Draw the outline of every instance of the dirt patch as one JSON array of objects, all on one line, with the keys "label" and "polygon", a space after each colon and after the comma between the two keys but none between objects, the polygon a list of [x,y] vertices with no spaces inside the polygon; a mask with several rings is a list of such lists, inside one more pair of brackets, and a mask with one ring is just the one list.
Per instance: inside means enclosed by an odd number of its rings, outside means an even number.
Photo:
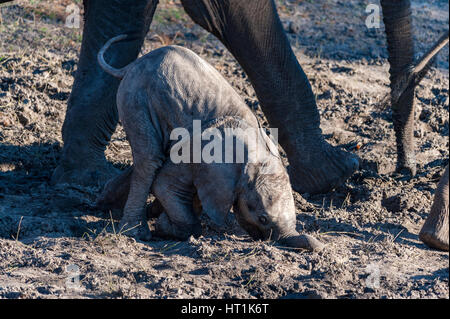
[{"label": "dirt patch", "polygon": [[[298,231],[313,233],[328,245],[322,253],[308,253],[285,249],[274,244],[253,241],[235,224],[224,232],[217,232],[204,225],[204,236],[184,242],[155,240],[149,243],[136,242],[116,230],[118,222],[91,207],[99,189],[64,185],[52,187],[47,183],[58,161],[62,143],[60,134],[80,47],[81,30],[64,28],[64,18],[54,19],[45,9],[40,16],[23,4],[2,8],[0,50],[0,298],[94,298],[101,297],[126,298],[448,298],[449,254],[430,250],[420,242],[417,235],[430,209],[436,185],[449,158],[448,47],[438,56],[435,66],[417,90],[416,137],[419,167],[417,176],[408,180],[393,173],[395,158],[395,142],[390,110],[380,109],[379,102],[388,91],[388,72],[386,45],[383,29],[368,30],[365,26],[365,1],[329,1],[323,4],[307,1],[277,1],[284,25],[295,51],[313,86],[321,113],[323,131],[329,141],[357,154],[361,159],[361,169],[342,187],[324,195],[295,194]],[[195,51],[218,69],[236,89],[267,126],[254,92],[240,66],[216,39],[194,24],[185,14],[177,1],[162,1],[146,40],[143,52],[172,43],[185,46]],[[426,50],[448,25],[448,2],[442,1],[413,1],[416,48],[418,55]],[[107,151],[107,158],[119,169],[131,164],[131,153],[123,132],[119,126]],[[67,280],[72,276],[81,279],[77,290]]]}]

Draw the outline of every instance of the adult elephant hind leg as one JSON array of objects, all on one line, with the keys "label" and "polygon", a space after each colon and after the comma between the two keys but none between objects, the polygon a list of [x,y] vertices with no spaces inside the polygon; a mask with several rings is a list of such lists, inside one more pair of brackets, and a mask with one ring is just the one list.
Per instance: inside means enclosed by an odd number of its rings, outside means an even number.
[{"label": "adult elephant hind leg", "polygon": [[430,214],[424,224],[419,236],[422,241],[430,247],[447,251],[449,250],[449,166],[447,166],[445,172],[438,185]]},{"label": "adult elephant hind leg", "polygon": [[188,239],[191,235],[200,236],[202,231],[200,221],[193,210],[193,200],[195,192],[190,175],[190,170],[182,164],[177,165],[170,163],[166,163],[159,173],[152,187],[152,192],[159,202],[164,211],[157,221],[155,229],[155,235],[159,237],[173,239],[184,240]]},{"label": "adult elephant hind leg", "polygon": [[285,34],[273,0],[254,0],[250,1],[234,0],[181,0],[185,9],[195,22],[219,38],[236,58],[248,75],[271,126],[279,129],[279,140],[289,158],[291,182],[294,189],[300,192],[317,193],[326,192],[340,185],[353,174],[360,164],[355,155],[342,151],[329,145],[324,139],[320,127],[320,118],[315,99],[311,86],[295,55]]},{"label": "adult elephant hind leg", "polygon": [[126,33],[134,35],[133,40],[120,43],[111,48],[106,55],[107,61],[115,67],[123,67],[136,59],[152,19],[158,0],[84,0],[85,20],[80,57],[62,131],[64,145],[60,162],[52,177],[52,183],[73,183],[85,185],[102,185],[117,173],[107,162],[104,155],[104,151],[117,124],[118,120],[116,102],[116,96],[119,80],[105,73],[97,63],[97,53],[107,40],[120,34]]},{"label": "adult elephant hind leg", "polygon": [[[412,66],[414,58],[414,51],[412,29],[412,16],[410,0],[382,0],[381,2],[387,39],[390,68],[390,80],[391,92],[395,95],[397,89],[402,83],[403,75]],[[415,147],[413,139],[414,125],[414,86],[409,86],[397,101],[392,103],[392,114],[397,146],[397,170],[411,175],[416,175],[416,170]]]},{"label": "adult elephant hind leg", "polygon": [[133,167],[132,166],[120,174],[108,181],[105,185],[102,191],[98,197],[97,196],[96,205],[99,209],[104,210],[118,209],[123,210],[126,203],[130,188]]}]

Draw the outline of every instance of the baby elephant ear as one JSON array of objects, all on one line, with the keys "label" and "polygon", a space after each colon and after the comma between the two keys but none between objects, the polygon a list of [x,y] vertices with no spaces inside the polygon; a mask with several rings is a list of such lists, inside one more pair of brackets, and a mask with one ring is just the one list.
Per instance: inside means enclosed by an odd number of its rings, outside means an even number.
[{"label": "baby elephant ear", "polygon": [[238,183],[237,186],[237,191],[238,193],[247,189],[252,185],[254,184],[261,168],[262,164],[260,163],[248,163],[245,168],[244,172],[240,178]]},{"label": "baby elephant ear", "polygon": [[246,176],[248,176],[248,179],[251,180],[256,177],[258,173],[261,168],[262,164],[262,163],[257,162],[259,163],[249,163],[246,165],[245,172]]},{"label": "baby elephant ear", "polygon": [[264,128],[260,128],[260,135],[267,149],[271,154],[273,156],[280,158],[280,155],[278,149],[278,131],[275,129],[270,129],[271,136],[269,137],[266,133],[265,129]]}]

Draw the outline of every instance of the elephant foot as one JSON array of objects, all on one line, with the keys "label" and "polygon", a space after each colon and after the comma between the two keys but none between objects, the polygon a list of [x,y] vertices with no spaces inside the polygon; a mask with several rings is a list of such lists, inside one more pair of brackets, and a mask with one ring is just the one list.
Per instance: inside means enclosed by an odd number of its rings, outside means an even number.
[{"label": "elephant foot", "polygon": [[437,187],[432,207],[430,213],[425,222],[419,235],[419,238],[429,247],[441,250],[449,251],[449,167],[448,165]]},{"label": "elephant foot", "polygon": [[344,183],[359,167],[359,162],[358,157],[353,154],[346,152],[334,147],[323,141],[322,147],[317,150],[305,152],[296,156],[289,156],[290,163],[289,172],[292,186],[294,190],[300,193],[306,193],[315,194],[328,192]]},{"label": "elephant foot", "polygon": [[166,213],[163,213],[158,219],[155,228],[155,233],[154,231],[155,236],[169,239],[186,240],[192,235],[196,237],[200,236],[202,231],[200,223],[192,225],[183,225],[183,227],[177,225],[171,221]]},{"label": "elephant foot", "polygon": [[146,220],[142,220],[138,221],[134,219],[122,219],[119,225],[119,233],[135,239],[143,241],[150,241],[152,237],[151,233]]},{"label": "elephant foot", "polygon": [[400,174],[406,176],[410,176],[412,177],[416,175],[417,171],[417,166],[415,160],[415,154],[413,153],[408,156],[411,159],[407,161],[398,161],[396,171]]},{"label": "elephant foot", "polygon": [[75,166],[72,165],[68,166],[61,162],[57,167],[53,173],[51,180],[52,185],[67,183],[68,184],[75,184],[85,186],[92,186],[97,187],[105,185],[106,182],[117,175],[120,172],[105,160],[96,162],[85,165],[81,163]]},{"label": "elephant foot", "polygon": [[448,229],[446,233],[441,231],[441,232],[431,229],[425,229],[427,230],[422,229],[419,236],[420,240],[426,244],[428,246],[435,249],[445,251],[449,251],[449,236]]}]

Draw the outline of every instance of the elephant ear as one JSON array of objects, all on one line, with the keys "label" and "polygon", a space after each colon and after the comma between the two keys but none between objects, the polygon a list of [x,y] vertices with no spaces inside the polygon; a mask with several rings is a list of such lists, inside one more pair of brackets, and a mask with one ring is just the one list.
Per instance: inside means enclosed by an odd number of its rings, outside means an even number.
[{"label": "elephant ear", "polygon": [[227,217],[235,200],[235,193],[237,181],[239,177],[233,165],[224,165],[220,166],[214,165],[207,165],[206,164],[198,167],[194,172],[194,185],[197,191],[198,199],[200,200],[202,208],[202,212],[206,214],[214,225],[223,226],[226,222]]},{"label": "elephant ear", "polygon": [[247,163],[239,179],[239,181],[237,185],[237,191],[240,192],[244,190],[255,186],[257,179],[261,174],[261,170],[263,169],[264,163],[258,162],[256,163]]},{"label": "elephant ear", "polygon": [[271,132],[272,133],[270,137],[267,135],[264,129],[260,127],[259,130],[259,135],[263,141],[267,151],[273,156],[279,159],[281,159],[278,149],[278,144],[277,139],[278,141],[278,136],[277,132],[272,129]]},{"label": "elephant ear", "polygon": [[214,228],[219,228],[223,227],[226,223],[227,216],[231,209],[233,201],[233,195],[226,190],[221,192],[216,189],[207,189],[203,188],[201,189],[197,189],[199,201],[201,201],[202,213],[208,216],[208,217],[212,223]]},{"label": "elephant ear", "polygon": [[278,163],[278,159],[271,157],[267,161],[255,163],[248,163],[241,176],[237,186],[237,196],[248,191],[254,190],[257,186],[268,185],[274,186],[277,185],[289,184],[289,179],[287,174],[282,163]]}]

